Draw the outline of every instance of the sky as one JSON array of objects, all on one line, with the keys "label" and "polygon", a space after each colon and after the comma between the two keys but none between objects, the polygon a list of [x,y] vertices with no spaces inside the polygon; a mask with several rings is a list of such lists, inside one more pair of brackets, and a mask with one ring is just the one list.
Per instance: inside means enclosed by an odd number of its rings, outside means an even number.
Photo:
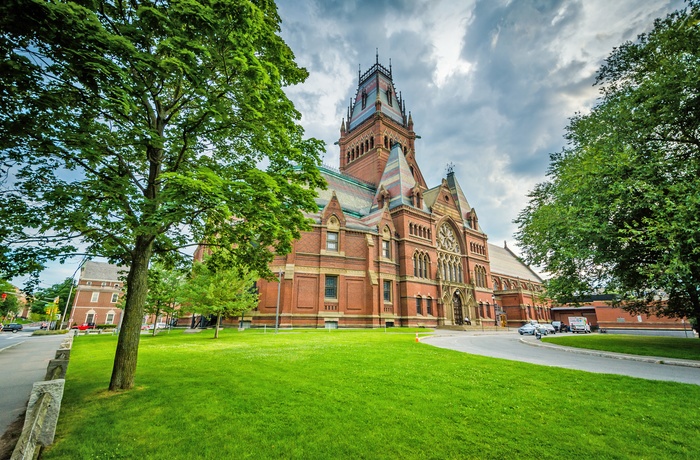
[{"label": "sky", "polygon": [[[429,187],[439,185],[448,165],[453,163],[456,176],[491,243],[519,252],[514,237],[517,228],[513,221],[526,205],[528,192],[545,179],[550,154],[560,151],[565,144],[564,134],[569,118],[577,112],[586,112],[596,101],[598,90],[594,85],[596,72],[613,48],[652,29],[654,20],[684,6],[682,1],[646,0],[337,0],[277,0],[283,37],[294,53],[298,64],[306,68],[310,75],[305,83],[287,89],[287,93],[301,113],[306,135],[326,142],[325,165],[339,167],[339,147],[333,144],[339,139],[340,125],[358,85],[358,67],[363,73],[375,63],[377,52],[381,65],[391,66],[395,88],[400,91],[413,118],[415,131],[421,138],[416,141],[416,159]],[[62,281],[78,270],[79,257],[61,265],[53,264],[41,274],[42,288]],[[21,287],[23,277],[12,281]]]}]

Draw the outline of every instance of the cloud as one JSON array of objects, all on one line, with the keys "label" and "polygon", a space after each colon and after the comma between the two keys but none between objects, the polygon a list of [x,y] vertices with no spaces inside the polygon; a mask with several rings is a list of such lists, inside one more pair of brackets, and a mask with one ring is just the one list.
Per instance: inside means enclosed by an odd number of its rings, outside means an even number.
[{"label": "cloud", "polygon": [[323,140],[328,148],[323,162],[337,167],[339,128],[357,88],[358,66],[364,71],[375,63],[377,49],[382,65],[391,65],[396,89],[401,92],[421,139],[417,141],[417,159],[429,186],[439,185],[448,163],[455,164],[455,173],[471,205],[477,209],[482,227],[496,245],[507,239],[510,248],[515,248],[513,220],[526,204],[528,191],[544,178],[550,155],[564,147],[563,133],[569,118],[577,111],[586,111],[595,103],[598,93],[593,85],[597,70],[614,47],[652,28],[653,20],[683,6],[683,1],[635,0],[469,0],[460,2],[444,0],[278,0],[282,36],[294,52],[297,62],[311,73],[306,83],[286,90],[300,112],[307,136]]},{"label": "cloud", "polygon": [[332,145],[338,138],[340,121],[357,86],[357,64],[365,70],[374,63],[376,48],[384,66],[391,59],[394,81],[414,119],[416,132],[423,137],[417,141],[417,159],[429,186],[438,185],[450,162],[470,202],[479,212],[480,223],[495,244],[507,240],[513,248],[514,219],[527,202],[527,192],[544,179],[550,153],[561,150],[565,142],[563,135],[570,116],[593,106],[599,93],[593,85],[597,71],[612,48],[652,28],[653,20],[683,6],[682,1],[650,1],[628,0],[530,1],[482,0],[463,2],[437,1],[331,1],[305,2],[286,0],[279,2],[284,37],[311,74],[310,80],[290,95],[305,115],[304,123],[315,117],[323,121],[306,126],[308,133],[324,140],[329,147],[325,162],[337,166],[337,146]]}]

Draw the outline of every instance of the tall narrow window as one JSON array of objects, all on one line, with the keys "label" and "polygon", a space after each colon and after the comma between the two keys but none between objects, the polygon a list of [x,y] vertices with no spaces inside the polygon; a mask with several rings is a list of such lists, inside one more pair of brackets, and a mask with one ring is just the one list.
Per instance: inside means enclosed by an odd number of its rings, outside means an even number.
[{"label": "tall narrow window", "polygon": [[416,296],[416,312],[418,315],[422,315],[422,297],[418,296],[417,298]]},{"label": "tall narrow window", "polygon": [[431,299],[430,297],[426,299],[426,307],[427,315],[432,315],[432,297]]},{"label": "tall narrow window", "polygon": [[111,311],[107,314],[105,324],[113,324],[114,322],[114,318],[115,314]]},{"label": "tall narrow window", "polygon": [[392,283],[390,280],[385,280],[383,283],[384,289],[384,293],[383,294],[385,303],[386,302],[391,302],[392,298]]},{"label": "tall narrow window", "polygon": [[91,302],[98,302],[99,296],[99,292],[93,292],[91,296]]},{"label": "tall narrow window", "polygon": [[391,242],[386,240],[382,240],[382,256],[387,259],[391,259]]},{"label": "tall narrow window", "polygon": [[118,300],[118,293],[113,293],[111,299],[111,303],[116,303]]},{"label": "tall narrow window", "polygon": [[337,287],[338,283],[338,277],[334,275],[325,275],[325,290],[324,297],[330,299],[337,299],[338,297]]},{"label": "tall narrow window", "polygon": [[327,232],[327,245],[326,249],[329,251],[337,252],[338,250],[338,233],[336,232]]}]

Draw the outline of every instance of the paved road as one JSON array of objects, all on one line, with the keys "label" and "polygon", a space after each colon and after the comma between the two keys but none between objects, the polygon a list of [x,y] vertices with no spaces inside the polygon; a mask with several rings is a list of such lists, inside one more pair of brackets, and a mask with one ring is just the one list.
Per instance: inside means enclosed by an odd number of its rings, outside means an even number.
[{"label": "paved road", "polygon": [[480,355],[550,366],[566,368],[598,373],[616,374],[653,380],[672,381],[700,385],[700,368],[645,362],[629,359],[620,359],[623,355],[613,358],[614,354],[598,353],[605,356],[592,355],[568,347],[546,346],[535,346],[539,343],[534,337],[528,336],[521,337],[516,331],[488,334],[450,332],[438,332],[435,336],[423,338],[422,342],[439,347]]},{"label": "paved road", "polygon": [[16,333],[0,332],[0,434],[5,432],[9,425],[24,412],[34,382],[44,379],[49,360],[54,358],[55,353],[65,336],[58,335],[31,337],[31,332],[20,332]]}]

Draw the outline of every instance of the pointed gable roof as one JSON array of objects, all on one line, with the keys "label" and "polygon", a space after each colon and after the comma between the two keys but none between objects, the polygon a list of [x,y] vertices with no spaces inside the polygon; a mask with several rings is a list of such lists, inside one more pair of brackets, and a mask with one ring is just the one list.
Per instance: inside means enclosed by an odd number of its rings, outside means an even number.
[{"label": "pointed gable roof", "polygon": [[[454,200],[458,207],[461,217],[464,221],[467,227],[471,228],[469,216],[470,217],[471,213],[475,212],[469,203],[455,176],[454,172],[450,171],[447,175],[447,184]],[[478,221],[474,230],[481,231]]]},{"label": "pointed gable roof", "polygon": [[380,195],[386,191],[390,197],[389,210],[401,205],[413,205],[411,197],[416,183],[409,166],[403,154],[401,145],[397,143],[392,148],[383,173],[377,188],[372,205],[371,211],[377,210],[381,201]]},{"label": "pointed gable roof", "polygon": [[402,126],[406,126],[406,120],[404,104],[399,94],[396,93],[392,77],[391,65],[388,69],[379,63],[377,54],[376,62],[367,72],[358,76],[358,87],[354,98],[351,102],[348,112],[347,130],[351,131],[378,111]]}]

